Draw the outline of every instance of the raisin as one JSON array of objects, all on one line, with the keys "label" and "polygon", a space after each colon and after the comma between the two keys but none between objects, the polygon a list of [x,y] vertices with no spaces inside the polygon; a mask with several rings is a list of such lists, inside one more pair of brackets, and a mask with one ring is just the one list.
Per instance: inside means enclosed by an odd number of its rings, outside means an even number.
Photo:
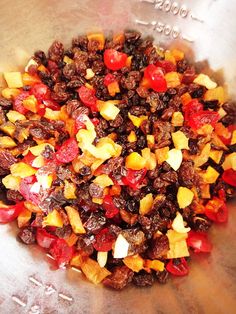
[{"label": "raisin", "polygon": [[146,250],[147,246],[145,235],[142,231],[136,228],[134,229],[130,229],[122,230],[121,234],[122,234],[125,239],[129,242],[129,255],[138,254],[143,252]]},{"label": "raisin", "polygon": [[87,166],[85,166],[79,169],[79,174],[83,176],[87,176],[91,174],[91,168]]},{"label": "raisin", "polygon": [[66,225],[66,226],[61,227],[63,228],[56,228],[55,233],[56,236],[60,238],[68,238],[71,234],[72,233],[72,229],[70,225]]},{"label": "raisin", "polygon": [[174,183],[177,182],[178,178],[178,176],[176,172],[174,171],[170,171],[166,173],[162,173],[160,177],[161,179],[170,183]]},{"label": "raisin", "polygon": [[157,279],[160,284],[165,284],[167,281],[169,277],[169,275],[168,271],[164,270],[162,272],[160,271],[156,273],[156,275]]},{"label": "raisin", "polygon": [[154,282],[154,277],[152,273],[148,274],[150,273],[143,272],[139,272],[139,273],[134,275],[132,281],[136,286],[143,287],[152,286]]},{"label": "raisin", "polygon": [[54,41],[52,45],[50,47],[48,51],[49,58],[53,61],[58,62],[62,59],[64,52],[64,48],[63,44],[58,41]]},{"label": "raisin", "polygon": [[101,230],[106,223],[106,219],[104,215],[103,217],[103,214],[98,212],[93,212],[89,217],[84,224],[85,229],[89,232],[95,234]]},{"label": "raisin", "polygon": [[88,41],[87,36],[78,36],[77,38],[73,38],[72,41],[72,47],[79,47],[81,50],[86,51],[88,46]]},{"label": "raisin", "polygon": [[147,252],[148,257],[152,259],[157,259],[161,258],[166,255],[166,254],[169,249],[169,241],[167,236],[166,235],[162,235],[152,240],[148,249]]},{"label": "raisin", "polygon": [[17,162],[17,160],[9,151],[5,150],[1,149],[3,150],[0,150],[0,162],[1,168],[8,170],[10,167],[12,165]]},{"label": "raisin", "polygon": [[4,108],[5,109],[10,109],[12,106],[12,102],[9,100],[2,97],[0,97],[0,107]]},{"label": "raisin", "polygon": [[194,185],[196,178],[195,171],[194,173],[193,163],[190,161],[185,161],[183,162],[182,162],[181,166],[178,171],[178,174],[180,185],[190,188]]},{"label": "raisin", "polygon": [[89,193],[91,197],[98,198],[102,198],[103,196],[103,188],[102,188],[94,183],[91,183],[89,186]]},{"label": "raisin", "polygon": [[131,270],[126,266],[118,266],[114,268],[111,275],[107,277],[103,280],[103,284],[108,287],[118,290],[121,290],[131,282],[134,274],[132,270]]},{"label": "raisin", "polygon": [[123,119],[121,115],[119,113],[114,120],[110,121],[110,123],[109,123],[111,127],[117,128],[122,125],[124,120]]},{"label": "raisin", "polygon": [[18,237],[23,243],[28,245],[33,244],[36,242],[35,233],[35,232],[34,228],[30,227],[25,227],[27,228],[24,228],[19,232]]},{"label": "raisin", "polygon": [[125,37],[125,40],[129,43],[134,43],[138,41],[136,40],[139,40],[141,36],[141,33],[136,31],[128,31],[124,33]]},{"label": "raisin", "polygon": [[72,62],[71,64],[66,64],[64,68],[63,69],[63,74],[67,79],[71,79],[75,74],[75,66]]},{"label": "raisin", "polygon": [[13,190],[7,190],[7,194],[6,195],[8,200],[11,201],[12,201],[16,203],[21,201],[25,199],[24,198],[20,193],[20,192]]}]

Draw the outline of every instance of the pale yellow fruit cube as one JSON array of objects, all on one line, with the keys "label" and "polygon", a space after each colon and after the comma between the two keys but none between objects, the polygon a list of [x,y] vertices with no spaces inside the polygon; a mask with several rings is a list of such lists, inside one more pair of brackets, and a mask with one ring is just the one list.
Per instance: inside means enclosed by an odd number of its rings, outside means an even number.
[{"label": "pale yellow fruit cube", "polygon": [[177,201],[180,208],[184,208],[188,206],[192,203],[194,197],[194,193],[189,189],[185,187],[180,187],[178,188],[177,197]]},{"label": "pale yellow fruit cube", "polygon": [[182,162],[183,156],[181,150],[175,149],[170,149],[172,150],[168,151],[166,162],[176,171],[178,170]]},{"label": "pale yellow fruit cube", "polygon": [[172,133],[172,138],[175,148],[179,150],[184,149],[189,149],[188,142],[189,140],[185,134],[181,131],[177,131],[177,132]]},{"label": "pale yellow fruit cube", "polygon": [[22,76],[21,72],[4,72],[3,74],[9,88],[19,88],[23,87],[23,83]]},{"label": "pale yellow fruit cube", "polygon": [[110,120],[115,120],[115,119],[120,111],[120,109],[116,107],[114,103],[111,102],[113,101],[107,101],[103,103],[99,106],[100,115],[105,119],[109,121]]}]

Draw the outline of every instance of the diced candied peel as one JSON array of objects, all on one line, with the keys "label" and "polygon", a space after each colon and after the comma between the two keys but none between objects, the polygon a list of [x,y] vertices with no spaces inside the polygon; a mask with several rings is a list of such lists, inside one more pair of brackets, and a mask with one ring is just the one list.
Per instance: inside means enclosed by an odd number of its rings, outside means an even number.
[{"label": "diced candied peel", "polygon": [[102,102],[104,101],[99,101],[99,106],[98,104],[100,114],[103,118],[109,121],[111,120],[115,120],[115,119],[120,111],[120,110],[115,104],[112,100],[108,100],[110,101]]},{"label": "diced candied peel", "polygon": [[204,199],[209,199],[211,198],[210,189],[210,184],[201,184],[200,187],[201,193],[201,197]]},{"label": "diced candied peel", "polygon": [[168,156],[169,148],[168,146],[158,149],[156,149],[155,152],[156,158],[159,165],[163,163],[163,162],[167,160]]},{"label": "diced candied peel", "polygon": [[16,129],[16,127],[12,122],[8,121],[0,125],[0,130],[6,134],[12,137],[13,137],[14,133]]},{"label": "diced candied peel", "polygon": [[187,233],[179,233],[174,230],[169,229],[167,232],[167,236],[169,240],[169,246],[170,248],[168,252],[167,253],[167,258],[169,259],[174,258],[178,258],[185,257],[190,255],[188,249],[186,241],[187,237]]},{"label": "diced candied peel", "polygon": [[133,214],[129,212],[124,209],[120,209],[120,213],[121,219],[131,226],[136,223],[138,218],[138,214]]},{"label": "diced candied peel", "polygon": [[205,101],[218,100],[220,104],[223,104],[226,100],[227,99],[225,91],[223,87],[221,86],[217,87],[216,88],[207,90],[204,95],[204,99]]},{"label": "diced candied peel", "polygon": [[105,41],[105,37],[103,33],[91,33],[93,34],[88,34],[87,36],[89,43],[88,45],[91,45],[92,41],[94,41],[98,42],[98,50],[102,50],[104,49]]},{"label": "diced candied peel", "polygon": [[98,176],[93,180],[93,182],[101,187],[101,188],[105,188],[105,187],[113,185],[113,181],[112,180],[109,176],[105,174],[102,174]]},{"label": "diced candied peel", "polygon": [[132,130],[128,136],[127,138],[130,143],[132,143],[137,141],[137,137],[134,131]]},{"label": "diced candied peel", "polygon": [[46,108],[45,111],[44,117],[50,120],[61,120],[61,111],[53,110],[49,108]]},{"label": "diced candied peel", "polygon": [[12,175],[16,177],[25,178],[34,175],[36,172],[36,170],[29,165],[23,162],[19,162],[10,166],[10,170]]},{"label": "diced candied peel", "polygon": [[65,185],[64,186],[64,197],[67,199],[76,199],[77,197],[75,193],[76,191],[76,185],[72,182],[67,181],[69,180],[64,180]]},{"label": "diced candied peel", "polygon": [[22,92],[19,89],[15,88],[11,88],[7,87],[9,88],[4,88],[1,92],[2,96],[7,99],[9,100],[19,95]]},{"label": "diced candied peel", "polygon": [[168,151],[167,156],[168,156],[166,160],[167,163],[176,171],[178,170],[182,162],[183,156],[181,150],[177,149],[172,149]]},{"label": "diced candied peel", "polygon": [[187,92],[183,94],[180,98],[181,98],[181,103],[182,101],[183,106],[187,105],[192,99],[191,95]]},{"label": "diced candied peel", "polygon": [[63,221],[62,217],[59,212],[55,209],[53,211],[48,214],[48,215],[43,218],[43,224],[42,222],[43,227],[50,226],[55,227],[59,227],[59,228],[63,227]]},{"label": "diced candied peel", "polygon": [[28,110],[32,112],[37,113],[38,109],[37,107],[38,103],[36,97],[33,95],[28,96],[26,99],[23,100],[23,106]]},{"label": "diced candied peel", "polygon": [[46,147],[47,146],[49,146],[54,152],[54,147],[49,143],[44,143],[34,146],[30,147],[29,150],[34,156],[38,156],[42,154]]},{"label": "diced candied peel", "polygon": [[23,83],[22,76],[21,72],[4,72],[3,75],[6,81],[9,88],[19,88],[23,87]]},{"label": "diced candied peel", "polygon": [[30,85],[32,86],[38,83],[41,83],[41,81],[38,76],[34,76],[29,74],[30,73],[23,73],[22,75],[23,85],[26,86]]},{"label": "diced candied peel", "polygon": [[25,201],[24,203],[24,207],[30,211],[34,213],[41,213],[42,211],[42,209],[41,209],[36,205],[29,201]]},{"label": "diced candied peel", "polygon": [[222,158],[223,152],[222,150],[217,150],[211,149],[209,156],[212,160],[213,160],[218,164],[219,164]]},{"label": "diced candied peel", "polygon": [[17,146],[17,145],[13,139],[11,137],[7,136],[1,136],[0,139],[0,148],[13,148]]},{"label": "diced candied peel", "polygon": [[21,180],[21,178],[16,176],[14,176],[11,174],[10,174],[6,176],[2,179],[2,184],[4,185],[6,189],[14,190],[18,191],[19,189],[20,184]]},{"label": "diced candied peel", "polygon": [[109,94],[109,95],[113,97],[118,93],[120,93],[119,83],[116,81],[115,81],[111,83],[107,86]]},{"label": "diced candied peel", "polygon": [[177,132],[172,133],[172,138],[175,148],[179,150],[184,149],[189,149],[188,142],[189,140],[185,134],[181,131],[177,131]]},{"label": "diced candied peel", "polygon": [[123,259],[123,263],[134,272],[138,272],[142,270],[144,266],[144,259],[138,254],[132,256],[128,256]]},{"label": "diced candied peel", "polygon": [[146,160],[145,168],[148,170],[154,170],[156,167],[157,163],[155,154],[151,152],[150,148],[145,148],[140,152],[142,153],[142,157]]},{"label": "diced candied peel", "polygon": [[231,143],[230,144],[232,145],[236,144],[236,130],[234,130],[232,134]]},{"label": "diced candied peel", "polygon": [[127,255],[128,257],[129,243],[121,234],[119,234],[114,245],[113,257],[116,258],[125,258]]},{"label": "diced candied peel", "polygon": [[44,190],[49,189],[51,187],[53,180],[53,175],[51,174],[39,174],[37,171],[36,176],[37,180],[40,185],[41,185]]},{"label": "diced candied peel", "polygon": [[144,263],[145,268],[148,268],[156,271],[160,271],[160,272],[164,271],[165,267],[165,265],[162,261],[156,260],[145,260],[145,265]]},{"label": "diced candied peel", "polygon": [[192,229],[189,227],[186,228],[184,222],[182,215],[178,212],[177,212],[175,217],[172,223],[172,226],[173,230],[174,230],[179,233],[186,233],[190,231]]},{"label": "diced candied peel", "polygon": [[73,59],[69,58],[68,56],[64,56],[63,61],[64,62],[67,64],[71,64],[74,63]]},{"label": "diced candied peel", "polygon": [[149,213],[152,209],[153,201],[154,201],[152,193],[149,193],[140,200],[139,214],[141,215],[145,215]]},{"label": "diced candied peel", "polygon": [[137,116],[133,115],[128,112],[128,116],[131,121],[132,121],[133,125],[139,128],[143,121],[147,120],[148,118],[148,117],[143,115],[139,116]]},{"label": "diced candied peel", "polygon": [[207,135],[211,135],[214,129],[212,126],[213,125],[207,124],[204,125],[198,129],[197,130],[197,134],[207,136]]},{"label": "diced candied peel", "polygon": [[43,156],[41,155],[40,155],[36,157],[35,158],[32,163],[32,167],[36,168],[40,168],[44,166],[45,165],[45,161]]},{"label": "diced candied peel", "polygon": [[86,70],[86,74],[85,78],[88,80],[92,79],[95,75],[95,74],[91,68],[87,68]]},{"label": "diced candied peel", "polygon": [[25,208],[20,212],[20,213],[17,218],[17,223],[19,228],[25,227],[29,222],[31,218],[32,214],[32,212]]},{"label": "diced candied peel", "polygon": [[90,258],[86,258],[80,266],[84,274],[87,278],[89,280],[95,284],[98,284],[104,280],[105,278],[111,274],[106,268],[102,267],[100,267],[98,263]]},{"label": "diced candied peel", "polygon": [[175,48],[176,49],[172,49],[171,51],[171,55],[172,54],[176,61],[180,61],[183,60],[185,55],[184,56],[184,52],[180,50]]},{"label": "diced candied peel", "polygon": [[103,199],[101,198],[97,198],[93,197],[92,200],[93,203],[101,205],[103,204]]},{"label": "diced candied peel", "polygon": [[67,213],[70,223],[74,233],[79,234],[85,234],[86,232],[86,231],[83,226],[79,213],[74,207],[70,206],[66,206],[65,209]]},{"label": "diced candied peel", "polygon": [[194,193],[189,189],[185,187],[181,187],[181,185],[178,189],[177,196],[177,201],[180,208],[184,208],[188,206],[192,203],[194,195]]},{"label": "diced candied peel", "polygon": [[215,82],[211,80],[209,76],[202,73],[200,74],[195,78],[193,82],[200,85],[205,87],[209,90],[214,89],[217,87],[217,83],[215,83]]},{"label": "diced candied peel", "polygon": [[66,237],[65,240],[70,247],[71,247],[76,244],[77,240],[78,240],[79,236],[78,236],[74,233],[73,232],[69,235],[71,236]]},{"label": "diced candied peel", "polygon": [[97,261],[100,267],[105,267],[105,266],[107,262],[108,256],[108,252],[104,252],[98,251],[97,254]]},{"label": "diced candied peel", "polygon": [[174,56],[171,52],[170,50],[166,50],[164,53],[164,59],[167,61],[169,61],[173,63],[174,64],[176,64],[176,60]]},{"label": "diced candied peel", "polygon": [[216,171],[213,167],[209,166],[208,166],[206,170],[201,173],[199,173],[203,179],[204,183],[208,183],[211,184],[215,183],[219,176],[220,175],[219,172]]},{"label": "diced candied peel", "polygon": [[170,88],[175,88],[181,84],[180,78],[178,73],[176,72],[170,72],[166,74],[165,75],[165,79],[167,83],[167,87]]},{"label": "diced candied peel", "polygon": [[154,135],[148,135],[146,136],[147,142],[147,144],[149,148],[153,148],[153,147],[155,143],[155,139]]},{"label": "diced candied peel", "polygon": [[211,144],[212,144],[218,147],[219,148],[227,151],[228,149],[228,148],[217,135],[213,132],[211,136]]},{"label": "diced candied peel", "polygon": [[236,170],[236,152],[234,152],[226,156],[224,161],[222,165],[223,169],[226,170],[233,168],[231,169]]},{"label": "diced candied peel", "polygon": [[179,126],[183,126],[184,120],[183,114],[179,111],[173,113],[171,122],[173,126],[177,127]]},{"label": "diced candied peel", "polygon": [[82,267],[80,266],[84,263],[83,262],[88,258],[86,257],[80,253],[75,253],[70,262],[70,265],[73,266],[80,268]]},{"label": "diced candied peel", "polygon": [[208,160],[210,155],[211,149],[211,144],[209,143],[207,143],[203,148],[200,154],[201,155],[196,156],[194,160],[194,163],[195,167],[199,167],[206,163]]},{"label": "diced candied peel", "polygon": [[144,168],[145,168],[146,164],[146,160],[140,154],[136,152],[133,152],[127,156],[125,162],[125,166],[130,169],[135,170],[140,170]]}]

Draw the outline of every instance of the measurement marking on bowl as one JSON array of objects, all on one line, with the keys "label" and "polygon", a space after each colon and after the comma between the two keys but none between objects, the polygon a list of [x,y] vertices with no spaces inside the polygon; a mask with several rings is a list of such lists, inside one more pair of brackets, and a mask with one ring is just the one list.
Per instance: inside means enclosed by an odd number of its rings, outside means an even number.
[{"label": "measurement marking on bowl", "polygon": [[16,296],[12,296],[12,300],[19,305],[23,307],[27,306],[26,305],[26,303],[21,300],[21,299]]},{"label": "measurement marking on bowl", "polygon": [[36,304],[37,305],[33,305],[30,309],[28,313],[29,314],[40,314],[41,312],[40,306]]},{"label": "measurement marking on bowl", "polygon": [[39,281],[33,277],[31,277],[33,276],[29,277],[29,281],[30,281],[36,285],[41,287],[42,286],[44,285]]},{"label": "measurement marking on bowl", "polygon": [[45,287],[45,294],[49,296],[50,295],[56,292],[56,288],[51,284],[47,284]]},{"label": "measurement marking on bowl", "polygon": [[201,23],[204,23],[204,20],[200,18],[194,14],[193,13],[189,16],[195,21],[197,21]]},{"label": "measurement marking on bowl", "polygon": [[62,299],[67,300],[65,301],[73,302],[73,298],[70,296],[66,295],[62,293],[59,293],[58,296],[59,297]]}]

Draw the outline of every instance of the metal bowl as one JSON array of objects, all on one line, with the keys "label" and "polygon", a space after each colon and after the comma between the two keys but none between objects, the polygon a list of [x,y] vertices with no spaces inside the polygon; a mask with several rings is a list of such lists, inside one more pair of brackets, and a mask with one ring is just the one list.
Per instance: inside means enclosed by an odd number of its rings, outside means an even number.
[{"label": "metal bowl", "polygon": [[[12,0],[6,1],[0,0],[1,7],[0,71],[15,70],[24,65],[28,57],[37,49],[47,49],[53,40],[58,39],[68,44],[73,36],[87,31],[100,30],[121,30],[125,28],[137,29],[146,34],[152,35],[159,44],[181,46],[189,57],[197,60],[204,71],[209,72],[209,66],[214,70],[214,74],[219,83],[225,83],[232,97],[236,97],[236,63],[235,59],[236,39],[234,32],[236,28],[236,2],[232,0],[225,1],[207,0],[194,1],[154,0],[139,1],[131,0],[93,0],[61,1]],[[27,247],[15,240],[16,232],[15,224],[0,226],[1,251],[0,266],[0,313],[80,313],[163,313],[235,313],[236,277],[235,267],[236,263],[236,230],[234,224],[236,219],[235,202],[229,204],[229,222],[224,225],[214,225],[210,233],[214,248],[212,254],[192,255],[190,273],[188,277],[174,278],[166,285],[155,285],[149,289],[130,287],[120,292],[111,291],[101,286],[95,286],[84,279],[83,275],[72,269],[54,271],[48,262],[44,252],[36,247]]]}]

